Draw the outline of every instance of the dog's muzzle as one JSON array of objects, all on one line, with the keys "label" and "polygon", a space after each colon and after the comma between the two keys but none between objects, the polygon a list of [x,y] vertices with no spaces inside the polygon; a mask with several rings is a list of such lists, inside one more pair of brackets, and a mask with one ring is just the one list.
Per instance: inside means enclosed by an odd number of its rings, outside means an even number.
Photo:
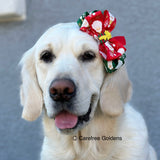
[{"label": "dog's muzzle", "polygon": [[64,131],[64,130],[73,129],[77,128],[77,127],[82,125],[84,122],[88,122],[90,118],[91,109],[92,103],[92,99],[94,98],[91,98],[91,103],[88,110],[86,114],[80,116],[73,113],[71,110],[72,101],[73,101],[76,94],[76,86],[74,82],[72,80],[68,79],[55,79],[51,84],[49,90],[50,96],[55,103],[58,108],[58,113],[54,116],[55,122],[56,127]]},{"label": "dog's muzzle", "polygon": [[[76,93],[76,89],[75,85],[73,81],[69,79],[55,79],[51,84],[49,89],[50,95],[50,97],[56,102],[54,103],[58,103],[62,104],[62,106],[66,103],[70,102],[75,95]],[[66,108],[62,108],[62,109],[55,117],[55,122],[56,126],[60,129],[66,129],[75,127],[78,121],[78,116],[74,114],[69,112]]]}]

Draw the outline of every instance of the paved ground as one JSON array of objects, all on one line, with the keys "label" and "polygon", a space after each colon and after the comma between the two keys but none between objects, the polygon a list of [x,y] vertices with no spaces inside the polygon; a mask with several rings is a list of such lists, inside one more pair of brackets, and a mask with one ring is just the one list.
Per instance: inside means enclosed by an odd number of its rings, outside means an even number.
[{"label": "paved ground", "polygon": [[132,81],[134,90],[131,102],[135,107],[138,110],[142,113],[146,121],[149,130],[150,142],[156,149],[160,158],[160,115],[160,66],[159,68],[160,60],[160,44],[159,46],[160,38],[160,34],[159,30],[160,22],[159,18],[160,12],[160,1],[144,0],[138,1],[118,0],[112,1],[114,0],[80,0],[63,0],[59,1],[53,0],[44,0],[40,2],[39,0],[31,0],[27,2],[27,20],[23,22],[19,22],[1,23],[0,26],[0,160],[38,160],[43,136],[40,119],[32,123],[26,122],[20,118],[22,109],[19,103],[19,99],[20,71],[17,65],[23,53],[32,46],[44,31],[49,27],[60,22],[65,22],[76,21],[79,16],[85,11],[87,10],[91,11],[95,9],[109,9],[117,18],[117,25],[113,35],[125,35],[127,39],[127,66],[130,78]]}]

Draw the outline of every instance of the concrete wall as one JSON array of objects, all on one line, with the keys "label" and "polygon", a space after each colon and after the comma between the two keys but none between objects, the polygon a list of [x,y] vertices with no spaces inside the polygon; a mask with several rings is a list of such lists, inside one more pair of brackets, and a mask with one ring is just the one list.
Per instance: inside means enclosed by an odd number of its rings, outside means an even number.
[{"label": "concrete wall", "polygon": [[38,160],[43,138],[41,123],[41,119],[39,119],[33,123],[27,122],[21,119],[22,108],[20,107],[19,96],[20,74],[20,70],[17,65],[23,53],[31,47],[45,30],[49,27],[60,22],[65,22],[76,21],[84,11],[91,11],[97,9],[109,9],[117,19],[117,25],[113,35],[125,35],[127,40],[127,65],[129,76],[133,84],[134,91],[131,102],[135,107],[138,110],[143,114],[147,124],[149,132],[150,142],[156,149],[160,157],[160,115],[160,66],[159,68],[160,60],[160,37],[159,27],[160,25],[159,15],[160,1],[142,0],[96,0],[42,0],[44,1],[36,0],[27,0],[27,20],[23,22],[16,22],[0,23],[0,160]]}]

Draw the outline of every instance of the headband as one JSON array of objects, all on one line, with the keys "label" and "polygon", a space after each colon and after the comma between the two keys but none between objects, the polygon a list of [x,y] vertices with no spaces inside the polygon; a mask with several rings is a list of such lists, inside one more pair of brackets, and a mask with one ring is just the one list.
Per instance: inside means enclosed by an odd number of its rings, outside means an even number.
[{"label": "headband", "polygon": [[125,37],[124,36],[120,36],[112,37],[111,32],[115,27],[116,23],[116,19],[109,11],[105,10],[104,12],[97,10],[94,11],[89,13],[87,12],[86,12],[79,18],[77,22],[79,26],[81,31],[85,32],[90,35],[93,36],[94,39],[97,40],[99,47],[99,53],[103,58],[104,65],[107,72],[111,73],[115,71],[121,67],[125,62],[124,59],[126,58],[125,51],[126,53],[126,48],[123,46],[126,45]]}]

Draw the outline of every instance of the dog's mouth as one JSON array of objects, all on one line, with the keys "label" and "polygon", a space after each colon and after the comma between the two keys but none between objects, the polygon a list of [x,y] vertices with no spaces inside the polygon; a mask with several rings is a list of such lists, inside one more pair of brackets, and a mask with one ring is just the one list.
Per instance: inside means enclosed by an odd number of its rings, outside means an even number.
[{"label": "dog's mouth", "polygon": [[84,122],[88,122],[90,118],[91,108],[92,105],[90,105],[90,106],[87,113],[85,115],[79,116],[76,115],[64,110],[62,111],[57,115],[56,115],[55,119],[55,123],[56,127],[60,129],[60,130],[73,129],[77,128],[77,126],[78,126],[84,123]]}]

